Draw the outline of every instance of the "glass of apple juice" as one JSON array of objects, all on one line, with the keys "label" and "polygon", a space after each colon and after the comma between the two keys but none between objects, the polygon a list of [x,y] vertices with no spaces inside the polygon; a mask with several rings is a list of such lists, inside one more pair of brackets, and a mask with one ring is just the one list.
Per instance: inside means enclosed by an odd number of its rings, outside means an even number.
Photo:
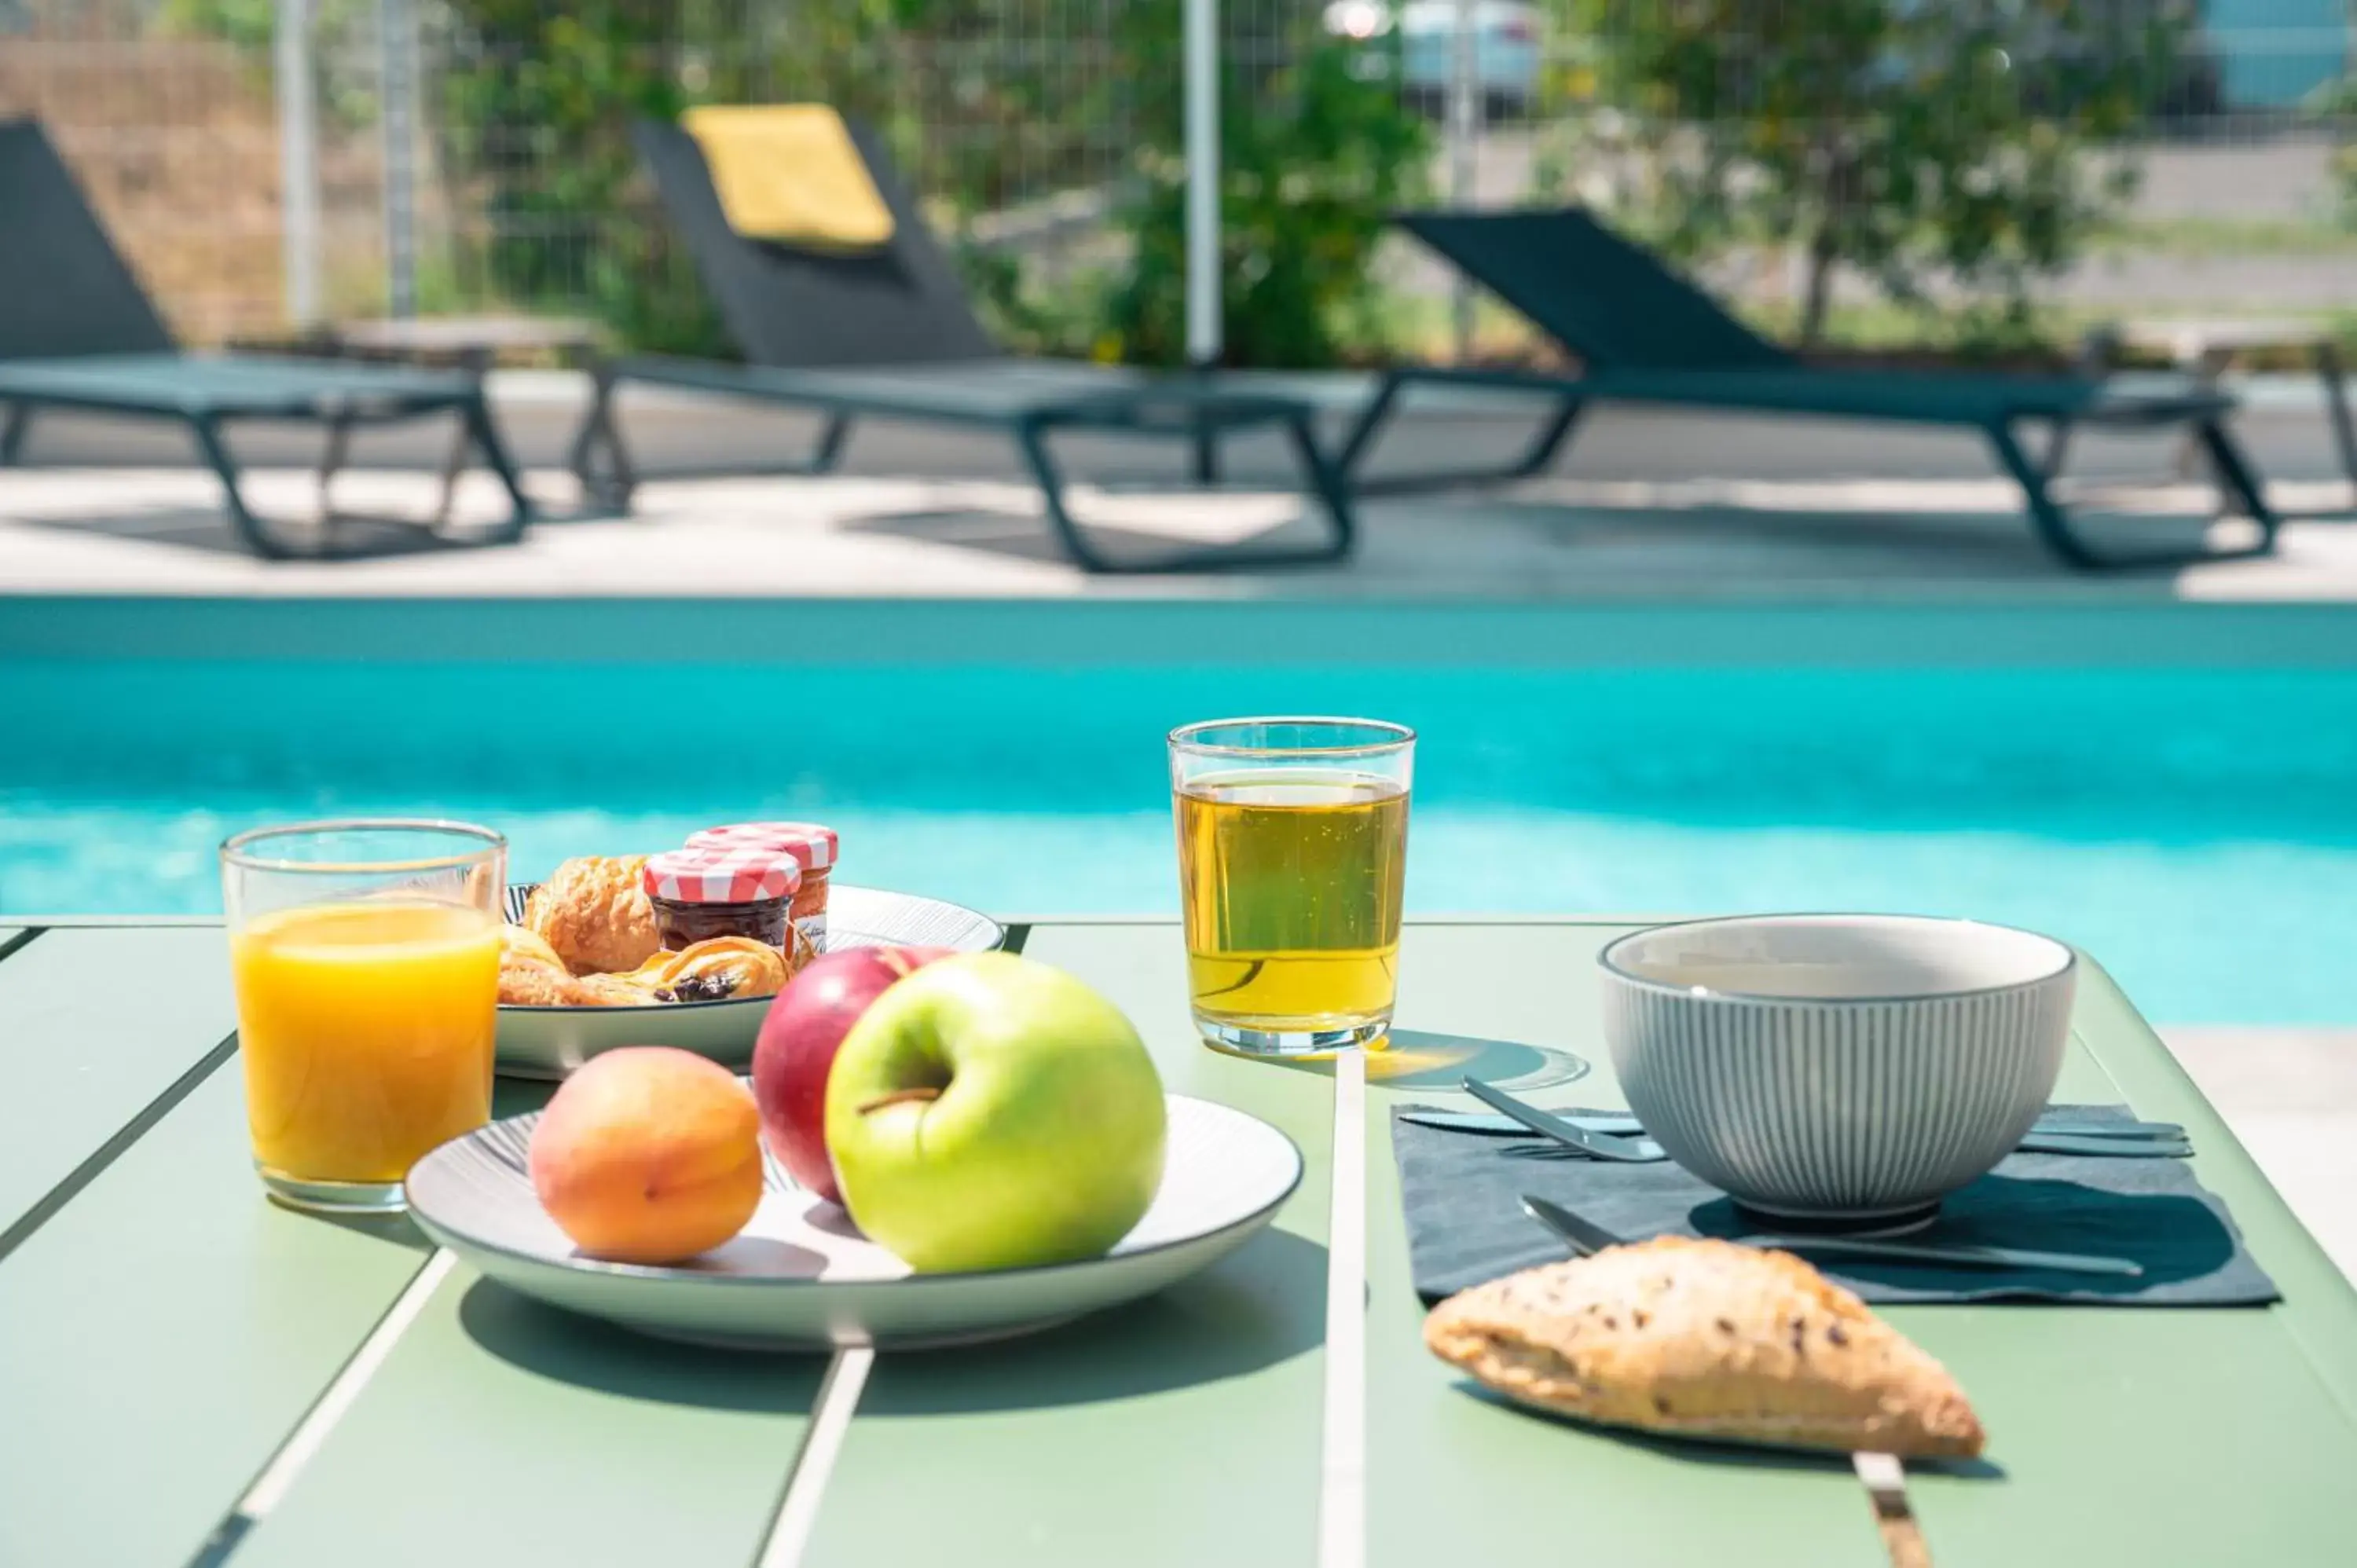
[{"label": "glass of apple juice", "polygon": [[410,1165],[443,1142],[483,1125],[490,1117],[504,889],[505,841],[495,832],[457,822],[354,819],[260,829],[228,839],[221,852],[253,1158],[265,1187],[281,1201],[315,1210],[382,1212],[404,1207],[403,1182]]},{"label": "glass of apple juice", "polygon": [[1383,1037],[1393,1015],[1415,733],[1400,725],[1355,718],[1265,717],[1211,721],[1184,726],[1168,736],[1192,1013],[1203,1040],[1216,1048],[1244,1056],[1314,1056],[1361,1048]]}]

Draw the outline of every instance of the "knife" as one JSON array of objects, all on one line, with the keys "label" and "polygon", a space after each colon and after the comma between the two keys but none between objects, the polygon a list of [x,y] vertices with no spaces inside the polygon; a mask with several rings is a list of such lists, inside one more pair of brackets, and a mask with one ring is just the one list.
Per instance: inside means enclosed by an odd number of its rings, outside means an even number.
[{"label": "knife", "polygon": [[1623,1238],[1546,1199],[1527,1193],[1519,1198],[1523,1211],[1571,1248],[1575,1256],[1585,1256],[1623,1243]]},{"label": "knife", "polygon": [[1469,1076],[1460,1079],[1463,1090],[1528,1129],[1584,1151],[1598,1158],[1625,1163],[1657,1163],[1668,1157],[1658,1143],[1641,1139],[1626,1139],[1587,1130],[1531,1105]]},{"label": "knife", "polygon": [[[1846,1237],[1758,1235],[1732,1238],[1738,1244],[1828,1256],[1974,1269],[2042,1269],[2053,1272],[2134,1278],[2143,1274],[2142,1265],[2123,1259],[1969,1245],[1946,1246]],[[1622,1243],[1624,1238],[1545,1198],[1526,1194],[1520,1198],[1523,1210],[1582,1256]]]},{"label": "knife", "polygon": [[1868,1494],[1891,1568],[1932,1568],[1932,1557],[1908,1498],[1903,1464],[1896,1455],[1878,1452],[1859,1452],[1853,1455],[1853,1470]]}]

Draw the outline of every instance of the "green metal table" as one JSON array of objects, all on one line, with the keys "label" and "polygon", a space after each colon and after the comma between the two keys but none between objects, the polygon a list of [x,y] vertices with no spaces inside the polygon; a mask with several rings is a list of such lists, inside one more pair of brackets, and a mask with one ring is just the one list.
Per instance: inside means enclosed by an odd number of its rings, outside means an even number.
[{"label": "green metal table", "polygon": [[[1863,1493],[1842,1464],[1621,1440],[1479,1400],[1421,1349],[1385,1119],[1401,1095],[1430,1099],[1467,1064],[1507,1075],[1570,1051],[1595,1063],[1591,1077],[1540,1099],[1611,1104],[1618,1097],[1598,1034],[1591,954],[1623,926],[1590,921],[1417,922],[1404,941],[1400,1049],[1365,1069],[1287,1069],[1212,1055],[1190,1037],[1177,931],[1165,922],[1071,920],[1018,926],[1027,950],[1103,988],[1141,1025],[1172,1088],[1237,1105],[1282,1127],[1307,1153],[1309,1177],[1270,1230],[1214,1270],[1146,1303],[996,1348],[826,1359],[734,1356],[651,1342],[518,1298],[438,1255],[404,1224],[326,1222],[273,1206],[248,1169],[223,940],[210,925],[54,924],[0,935],[0,1564],[19,1568],[234,1563],[236,1568],[645,1564],[651,1568],[916,1563],[1410,1565],[1561,1563],[1871,1568],[1884,1559]],[[1912,1499],[1939,1564],[2344,1564],[2357,1560],[2345,1497],[2357,1469],[2357,1299],[2108,978],[2088,966],[2061,1099],[2123,1101],[2191,1129],[2203,1181],[2225,1197],[2287,1299],[2264,1311],[1918,1306],[1889,1315],[1960,1377],[1992,1434],[1986,1465],[1915,1475]],[[539,1091],[511,1086],[502,1112],[533,1104]]]}]

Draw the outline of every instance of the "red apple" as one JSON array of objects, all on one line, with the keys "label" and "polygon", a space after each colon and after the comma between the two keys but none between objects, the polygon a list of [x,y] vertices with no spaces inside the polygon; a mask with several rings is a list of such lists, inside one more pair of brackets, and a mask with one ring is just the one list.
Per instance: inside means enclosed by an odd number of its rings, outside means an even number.
[{"label": "red apple", "polygon": [[764,1141],[799,1184],[840,1205],[842,1198],[823,1135],[826,1083],[839,1045],[869,1004],[893,983],[924,965],[954,955],[955,950],[938,947],[869,947],[827,953],[812,961],[778,993],[764,1019],[754,1053],[753,1076]]}]

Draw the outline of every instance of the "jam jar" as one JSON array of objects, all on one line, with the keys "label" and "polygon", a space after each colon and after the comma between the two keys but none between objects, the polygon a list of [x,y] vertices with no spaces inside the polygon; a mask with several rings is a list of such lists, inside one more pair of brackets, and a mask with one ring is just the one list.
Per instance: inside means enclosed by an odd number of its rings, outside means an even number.
[{"label": "jam jar", "polygon": [[702,830],[686,840],[690,847],[750,848],[790,855],[802,872],[800,887],[791,903],[791,918],[817,952],[825,950],[829,878],[840,854],[837,832],[820,823],[775,822],[743,823]]},{"label": "jam jar", "polygon": [[799,865],[790,854],[745,844],[692,847],[651,855],[642,873],[642,886],[654,912],[661,946],[674,952],[713,937],[741,936],[786,950],[791,905],[802,881]]}]

